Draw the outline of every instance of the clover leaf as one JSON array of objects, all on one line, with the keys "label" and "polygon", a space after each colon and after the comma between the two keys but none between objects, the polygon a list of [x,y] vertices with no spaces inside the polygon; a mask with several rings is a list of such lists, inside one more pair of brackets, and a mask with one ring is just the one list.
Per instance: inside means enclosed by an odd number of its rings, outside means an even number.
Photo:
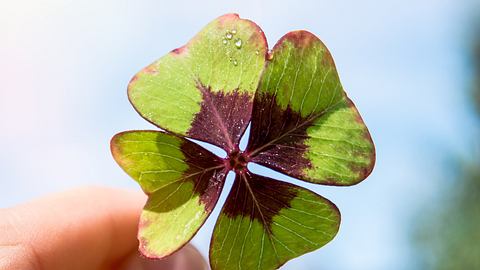
[{"label": "clover leaf", "polygon": [[[333,239],[339,229],[340,213],[332,202],[304,188],[292,184],[251,173],[246,166],[250,162],[261,164],[288,175],[309,182],[328,185],[353,185],[366,178],[373,169],[375,158],[374,146],[368,131],[352,101],[347,97],[339,80],[333,60],[325,45],[314,35],[306,31],[287,32],[268,53],[266,38],[261,29],[251,21],[239,18],[237,14],[227,14],[211,22],[183,47],[173,50],[135,75],[128,87],[129,99],[140,115],[164,131],[129,131],[117,134],[112,138],[111,147],[115,160],[142,188],[149,198],[141,215],[138,237],[142,254],[151,258],[163,258],[178,250],[194,236],[214,208],[222,190],[227,173],[232,169],[236,174],[235,181],[216,223],[210,247],[210,264],[213,269],[275,269],[291,259],[321,247]],[[227,158],[220,158],[186,138],[200,140],[223,148],[227,153]],[[240,151],[239,140],[251,122],[251,131],[246,151]]]}]

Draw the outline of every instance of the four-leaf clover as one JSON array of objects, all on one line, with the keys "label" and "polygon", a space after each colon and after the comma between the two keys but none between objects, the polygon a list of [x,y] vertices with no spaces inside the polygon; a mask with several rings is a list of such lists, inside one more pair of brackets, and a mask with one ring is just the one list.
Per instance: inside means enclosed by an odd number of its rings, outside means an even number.
[{"label": "four-leaf clover", "polygon": [[[128,131],[115,135],[111,142],[112,153],[118,163],[142,188],[149,198],[141,215],[138,235],[141,253],[150,258],[162,258],[171,254],[187,243],[201,227],[215,206],[223,187],[227,173],[233,169],[236,175],[232,188],[217,220],[210,246],[210,262],[212,269],[275,269],[291,259],[319,248],[333,239],[339,229],[340,213],[332,202],[302,187],[251,173],[246,166],[250,162],[260,164],[290,176],[313,183],[344,186],[356,184],[370,175],[375,161],[375,150],[369,133],[353,103],[346,95],[339,80],[333,60],[325,45],[314,35],[306,31],[296,31],[288,33],[280,39],[270,53],[262,30],[252,21],[239,18],[237,14],[227,14],[211,22],[183,47],[174,50],[137,73],[128,85],[129,100],[141,116],[165,131]],[[227,152],[227,158],[220,158],[186,138],[191,138],[219,146]],[[246,151],[239,150],[239,141],[250,122],[251,130]]]}]

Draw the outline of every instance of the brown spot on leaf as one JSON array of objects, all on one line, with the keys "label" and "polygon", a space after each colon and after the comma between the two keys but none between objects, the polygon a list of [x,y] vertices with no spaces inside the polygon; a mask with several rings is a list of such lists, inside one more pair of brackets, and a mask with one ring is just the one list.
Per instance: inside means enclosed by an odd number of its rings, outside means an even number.
[{"label": "brown spot on leaf", "polygon": [[150,64],[152,65],[149,65],[142,70],[143,73],[147,74],[154,75],[158,74],[158,71],[155,64]]},{"label": "brown spot on leaf", "polygon": [[175,49],[171,51],[172,53],[177,55],[182,54],[186,52],[188,48],[188,44],[187,44],[183,46]]},{"label": "brown spot on leaf", "polygon": [[138,73],[134,75],[131,79],[128,85],[129,89],[131,86],[132,85],[136,82],[134,81],[137,81],[138,80]]},{"label": "brown spot on leaf", "polygon": [[141,76],[142,72],[144,74],[154,75],[158,74],[158,71],[155,64],[151,64],[144,68],[139,72],[133,76],[128,85],[129,92],[134,83],[138,80],[139,76]]},{"label": "brown spot on leaf", "polygon": [[280,49],[279,47],[285,45],[283,44],[287,41],[291,43],[298,49],[306,48],[311,46],[315,42],[322,42],[315,35],[305,30],[299,30],[297,31],[292,31],[286,34],[279,39],[273,49],[274,51]]},{"label": "brown spot on leaf", "polygon": [[277,215],[282,209],[290,207],[291,200],[296,197],[297,193],[293,185],[285,182],[275,180],[245,171],[236,175],[235,181],[223,209],[223,213],[229,217],[234,218],[238,216],[242,216],[259,221],[270,231],[273,217]]}]

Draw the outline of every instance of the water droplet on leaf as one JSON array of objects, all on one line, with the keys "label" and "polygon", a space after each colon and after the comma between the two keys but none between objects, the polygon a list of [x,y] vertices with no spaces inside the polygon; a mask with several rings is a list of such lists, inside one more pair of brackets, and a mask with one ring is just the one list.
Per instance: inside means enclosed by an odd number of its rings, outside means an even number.
[{"label": "water droplet on leaf", "polygon": [[228,42],[228,40],[224,38],[222,41],[222,43],[226,45]]},{"label": "water droplet on leaf", "polygon": [[257,55],[259,55],[259,50],[256,50],[255,53]]},{"label": "water droplet on leaf", "polygon": [[232,34],[236,34],[238,32],[234,29],[232,30],[231,31]]},{"label": "water droplet on leaf", "polygon": [[240,49],[242,46],[242,40],[241,39],[237,39],[235,42],[235,45],[237,49]]},{"label": "water droplet on leaf", "polygon": [[233,35],[229,32],[227,32],[225,36],[226,39],[231,40],[233,37]]}]

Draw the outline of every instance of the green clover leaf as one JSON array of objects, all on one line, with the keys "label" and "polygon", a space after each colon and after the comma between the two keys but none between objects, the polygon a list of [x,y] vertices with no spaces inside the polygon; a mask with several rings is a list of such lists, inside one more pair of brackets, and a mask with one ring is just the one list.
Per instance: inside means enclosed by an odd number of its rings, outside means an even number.
[{"label": "green clover leaf", "polygon": [[[270,53],[262,30],[252,21],[239,18],[237,14],[227,14],[211,22],[183,47],[174,50],[145,68],[133,77],[128,88],[129,99],[141,116],[165,131],[130,131],[117,134],[112,138],[111,147],[115,160],[142,188],[149,197],[141,216],[138,234],[141,252],[149,258],[163,258],[178,250],[192,238],[206,220],[216,204],[222,190],[227,173],[232,169],[236,174],[235,181],[216,223],[210,247],[210,264],[213,269],[275,269],[291,259],[321,247],[333,239],[339,229],[340,213],[332,202],[302,187],[251,173],[246,166],[250,162],[260,164],[302,180],[325,185],[353,185],[365,179],[372,171],[375,161],[375,149],[368,131],[352,101],[347,97],[340,83],[332,57],[323,43],[314,35],[306,31],[293,31],[281,38]],[[186,138],[197,139],[223,148],[227,153],[227,158],[220,158]],[[239,147],[239,141],[250,122],[251,130],[247,149],[242,152]]]}]

